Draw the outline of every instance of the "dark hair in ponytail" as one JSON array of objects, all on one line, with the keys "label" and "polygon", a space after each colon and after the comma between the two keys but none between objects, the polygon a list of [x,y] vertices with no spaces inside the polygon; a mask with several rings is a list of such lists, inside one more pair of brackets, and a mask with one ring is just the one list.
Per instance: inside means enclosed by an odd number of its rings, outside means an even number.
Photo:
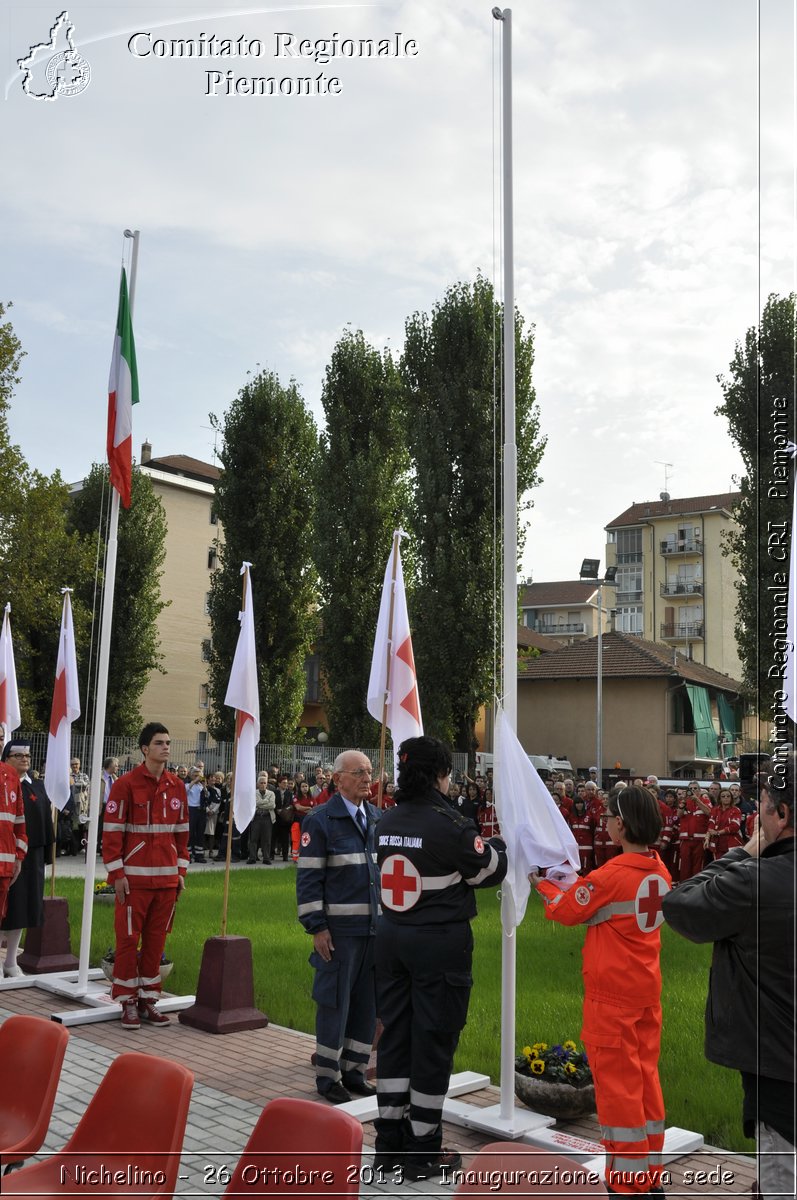
[{"label": "dark hair in ponytail", "polygon": [[431,737],[421,736],[405,740],[399,748],[399,761],[396,802],[400,804],[404,800],[414,796],[428,794],[436,789],[439,778],[450,773],[452,766],[452,758],[450,750],[439,740]]}]

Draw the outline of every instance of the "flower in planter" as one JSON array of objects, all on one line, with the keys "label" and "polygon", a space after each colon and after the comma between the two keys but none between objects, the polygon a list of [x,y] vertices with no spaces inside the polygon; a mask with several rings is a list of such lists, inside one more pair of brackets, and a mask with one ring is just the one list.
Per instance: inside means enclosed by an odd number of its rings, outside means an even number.
[{"label": "flower in planter", "polygon": [[564,1083],[577,1088],[585,1086],[593,1081],[586,1054],[579,1051],[575,1042],[566,1041],[550,1047],[547,1043],[539,1042],[531,1046],[525,1046],[515,1062],[516,1071],[522,1075],[538,1077],[542,1082],[555,1083]]},{"label": "flower in planter", "polygon": [[106,881],[96,883],[94,889],[94,895],[111,895],[115,894],[115,888]]}]

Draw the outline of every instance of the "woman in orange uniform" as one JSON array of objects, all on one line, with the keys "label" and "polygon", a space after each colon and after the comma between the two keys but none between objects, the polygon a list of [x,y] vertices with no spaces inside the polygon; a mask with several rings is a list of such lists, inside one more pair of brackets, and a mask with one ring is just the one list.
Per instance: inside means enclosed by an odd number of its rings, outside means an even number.
[{"label": "woman in orange uniform", "polygon": [[564,891],[534,872],[529,878],[545,902],[546,917],[566,925],[588,924],[583,951],[584,1004],[582,1037],[592,1069],[602,1141],[606,1149],[606,1183],[609,1193],[628,1195],[661,1195],[661,1153],[664,1137],[664,1105],[658,1074],[661,1023],[660,925],[662,921],[662,898],[670,889],[671,878],[656,852],[647,848],[658,839],[663,823],[657,802],[647,790],[632,786],[609,795],[608,824],[613,842],[621,848],[621,853]]}]

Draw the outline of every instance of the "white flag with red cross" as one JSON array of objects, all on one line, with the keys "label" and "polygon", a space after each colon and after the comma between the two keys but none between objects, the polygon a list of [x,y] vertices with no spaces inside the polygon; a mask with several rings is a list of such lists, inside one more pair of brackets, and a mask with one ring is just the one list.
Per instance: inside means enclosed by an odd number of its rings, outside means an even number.
[{"label": "white flag with red cross", "polygon": [[239,613],[240,631],[224,704],[236,709],[236,753],[232,803],[235,824],[240,833],[246,829],[254,816],[256,785],[256,748],[260,738],[259,692],[255,648],[255,633],[251,582],[249,570],[251,564],[245,561],[240,572],[244,577],[243,610]]},{"label": "white flag with red cross", "polygon": [[400,551],[401,531],[395,531],[392,551],[386,566],[381,603],[377,625],[367,699],[368,712],[381,724],[383,717],[391,735],[396,756],[403,740],[423,734],[423,728]]},{"label": "white flag with red cross", "polygon": [[70,781],[71,731],[72,724],[80,715],[80,707],[75,643],[70,594],[70,589],[64,589],[64,596],[53,699],[48,737],[47,754],[44,781],[47,794],[52,804],[61,811],[70,798]]},{"label": "white flag with red cross", "polygon": [[0,724],[3,728],[5,741],[9,740],[12,732],[19,727],[21,719],[10,623],[10,614],[11,604],[6,603],[0,637]]}]

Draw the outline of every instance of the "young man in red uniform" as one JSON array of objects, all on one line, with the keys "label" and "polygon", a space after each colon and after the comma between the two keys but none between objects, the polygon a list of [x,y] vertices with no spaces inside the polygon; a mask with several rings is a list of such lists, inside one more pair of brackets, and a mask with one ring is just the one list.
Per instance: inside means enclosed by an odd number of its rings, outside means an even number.
[{"label": "young man in red uniform", "polygon": [[103,835],[103,860],[116,893],[115,920],[116,940],[112,997],[121,1001],[123,1029],[138,1030],[141,1019],[155,1026],[169,1025],[169,1018],[154,1007],[161,991],[160,962],[178,896],[184,887],[188,861],[188,818],[186,788],[179,778],[164,768],[170,756],[170,737],[165,725],[153,722],[145,726],[138,739],[144,762],[114,782],[106,805]]},{"label": "young man in red uniform", "polygon": [[705,856],[705,842],[711,809],[707,796],[703,792],[701,784],[689,784],[687,796],[686,813],[680,816],[679,827],[680,861],[679,865],[680,881],[684,882],[702,870]]}]

